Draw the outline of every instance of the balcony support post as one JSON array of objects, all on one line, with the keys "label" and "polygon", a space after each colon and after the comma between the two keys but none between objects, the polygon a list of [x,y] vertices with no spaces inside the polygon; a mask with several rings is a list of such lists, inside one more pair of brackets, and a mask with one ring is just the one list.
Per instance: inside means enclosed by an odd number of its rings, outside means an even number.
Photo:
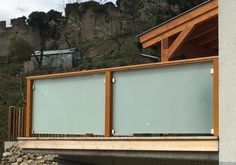
[{"label": "balcony support post", "polygon": [[105,137],[108,137],[112,136],[112,101],[113,101],[112,97],[113,93],[112,86],[112,72],[110,71],[106,71],[105,89]]},{"label": "balcony support post", "polygon": [[27,97],[25,117],[25,135],[26,137],[30,137],[32,133],[32,93],[33,81],[31,79],[27,79]]}]

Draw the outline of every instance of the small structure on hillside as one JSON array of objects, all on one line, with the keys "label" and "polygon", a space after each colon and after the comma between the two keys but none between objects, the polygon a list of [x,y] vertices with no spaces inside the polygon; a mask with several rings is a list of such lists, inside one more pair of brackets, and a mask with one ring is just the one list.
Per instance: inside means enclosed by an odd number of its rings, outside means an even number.
[{"label": "small structure on hillside", "polygon": [[[45,68],[49,68],[66,67],[73,67],[78,66],[78,58],[79,58],[77,49],[73,48],[69,48],[71,49],[67,49],[53,50],[43,51],[42,58],[42,62],[41,66]],[[36,51],[32,54],[31,59],[31,60],[36,66],[38,65],[38,61],[41,58],[41,51]],[[36,59],[38,58],[38,60]]]}]

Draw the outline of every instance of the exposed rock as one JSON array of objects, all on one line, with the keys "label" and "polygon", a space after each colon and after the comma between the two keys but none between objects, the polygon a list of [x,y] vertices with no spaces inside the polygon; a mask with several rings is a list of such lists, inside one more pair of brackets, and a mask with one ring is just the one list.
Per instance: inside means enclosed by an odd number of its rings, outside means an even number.
[{"label": "exposed rock", "polygon": [[18,162],[14,162],[16,163],[12,163],[11,165],[19,165]]},{"label": "exposed rock", "polygon": [[42,156],[38,156],[37,155],[36,160],[40,160],[44,158]]},{"label": "exposed rock", "polygon": [[26,162],[23,162],[19,165],[30,165]]},{"label": "exposed rock", "polygon": [[7,157],[12,155],[12,153],[8,152],[4,152],[3,155],[3,157]]},{"label": "exposed rock", "polygon": [[56,158],[56,155],[48,154],[39,154],[23,153],[23,152],[18,146],[14,146],[6,150],[3,154],[2,162],[0,162],[0,165],[58,165],[56,164],[58,163],[54,162],[54,158]]},{"label": "exposed rock", "polygon": [[29,156],[27,155],[23,155],[23,159],[26,160],[30,159],[29,158]]},{"label": "exposed rock", "polygon": [[13,155],[9,158],[9,162],[12,163],[16,162],[17,158],[17,157]]},{"label": "exposed rock", "polygon": [[28,164],[32,164],[33,160],[28,160],[26,161]]},{"label": "exposed rock", "polygon": [[23,158],[19,157],[18,159],[17,157],[17,162],[20,163],[23,161]]}]

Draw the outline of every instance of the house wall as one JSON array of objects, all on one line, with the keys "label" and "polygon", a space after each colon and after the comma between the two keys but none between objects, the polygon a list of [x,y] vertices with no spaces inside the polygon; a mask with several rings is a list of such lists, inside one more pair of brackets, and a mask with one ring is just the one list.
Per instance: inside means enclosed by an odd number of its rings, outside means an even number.
[{"label": "house wall", "polygon": [[236,9],[236,0],[219,0],[219,40],[220,46],[219,44],[220,70],[219,84],[220,96],[220,100],[219,104],[220,108],[220,146],[219,159],[220,165],[232,165],[236,164],[236,137],[235,139],[236,131]]}]

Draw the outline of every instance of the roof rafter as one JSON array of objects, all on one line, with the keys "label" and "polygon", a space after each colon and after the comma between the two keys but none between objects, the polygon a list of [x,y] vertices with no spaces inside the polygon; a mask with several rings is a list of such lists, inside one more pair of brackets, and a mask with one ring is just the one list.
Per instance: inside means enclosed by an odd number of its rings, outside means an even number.
[{"label": "roof rafter", "polygon": [[182,31],[187,27],[193,26],[203,22],[203,21],[207,21],[217,16],[218,14],[218,0],[213,0],[209,2],[200,7],[185,14],[163,25],[143,34],[139,36],[139,39],[144,48],[145,48],[149,47],[157,43],[162,41],[164,39],[181,32]]},{"label": "roof rafter", "polygon": [[192,33],[195,28],[195,26],[193,25],[189,27],[186,27],[179,35],[172,44],[169,48],[168,53],[168,60],[172,59],[176,52],[180,49],[183,44],[187,39],[191,33]]}]

